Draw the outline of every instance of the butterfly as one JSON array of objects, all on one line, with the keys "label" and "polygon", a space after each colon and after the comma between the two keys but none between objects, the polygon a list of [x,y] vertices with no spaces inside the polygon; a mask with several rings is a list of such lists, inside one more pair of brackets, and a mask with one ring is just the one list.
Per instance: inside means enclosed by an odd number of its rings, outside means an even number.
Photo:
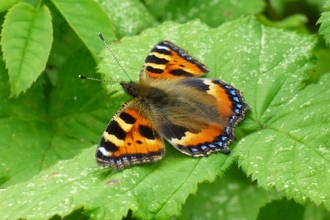
[{"label": "butterfly", "polygon": [[230,153],[228,145],[234,138],[234,128],[245,116],[248,106],[239,90],[219,79],[205,78],[196,78],[205,74],[209,71],[207,67],[170,41],[161,41],[150,52],[146,58],[139,77],[139,82],[130,81],[120,83],[126,93],[133,97],[123,105],[113,117],[103,133],[96,152],[96,160],[99,166],[108,166],[121,171],[125,166],[154,162],[163,158],[165,151],[165,145],[161,136],[177,149],[183,153],[193,157],[207,156],[214,152]]}]

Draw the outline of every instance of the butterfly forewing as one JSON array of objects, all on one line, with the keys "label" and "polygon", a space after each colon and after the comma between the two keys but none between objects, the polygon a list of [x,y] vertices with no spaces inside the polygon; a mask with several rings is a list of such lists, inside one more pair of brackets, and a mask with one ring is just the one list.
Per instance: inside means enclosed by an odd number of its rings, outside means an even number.
[{"label": "butterfly forewing", "polygon": [[133,99],[122,106],[121,110],[113,117],[103,134],[96,153],[97,162],[99,165],[108,166],[121,170],[124,166],[144,163],[153,162],[161,159],[164,154],[164,144],[158,132],[152,123],[152,119],[148,118],[148,115],[142,115],[140,110],[144,107],[135,99]]},{"label": "butterfly forewing", "polygon": [[194,77],[203,75],[209,71],[207,67],[192,57],[185,51],[179,48],[175,45],[169,41],[162,41],[155,46],[150,52],[145,60],[144,66],[141,75],[145,74],[150,78],[163,78],[170,79],[168,78],[189,77]]}]

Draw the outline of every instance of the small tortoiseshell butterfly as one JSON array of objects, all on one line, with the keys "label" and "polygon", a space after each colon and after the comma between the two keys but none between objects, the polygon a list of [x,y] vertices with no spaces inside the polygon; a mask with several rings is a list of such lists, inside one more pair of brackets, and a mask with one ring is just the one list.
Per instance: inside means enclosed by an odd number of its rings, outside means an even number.
[{"label": "small tortoiseshell butterfly", "polygon": [[140,74],[140,82],[120,82],[126,93],[134,97],[123,105],[111,120],[103,134],[96,153],[96,160],[99,165],[111,167],[120,170],[127,166],[158,161],[164,156],[165,146],[160,134],[177,149],[183,153],[194,157],[207,156],[212,153],[220,151],[226,154],[231,153],[227,146],[234,138],[234,129],[238,122],[243,119],[248,108],[239,90],[219,79],[201,78],[194,78],[208,72],[208,68],[171,42],[167,41],[162,41],[151,50],[146,59]]}]

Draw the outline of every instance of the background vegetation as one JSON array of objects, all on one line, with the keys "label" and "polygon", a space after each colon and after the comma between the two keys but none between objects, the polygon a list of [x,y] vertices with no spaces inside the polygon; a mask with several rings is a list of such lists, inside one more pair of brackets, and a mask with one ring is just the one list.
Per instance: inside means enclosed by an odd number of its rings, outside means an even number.
[{"label": "background vegetation", "polygon": [[[162,1],[146,0],[63,0],[27,1],[8,0],[0,2],[1,42],[0,83],[0,219],[120,219],[124,218],[155,219],[329,219],[330,201],[330,62],[330,1],[318,0],[264,0],[239,1],[227,0],[166,0]],[[161,40],[171,40],[207,65],[211,70],[208,77],[223,79],[240,89],[251,109],[236,130],[237,140],[229,146],[233,152],[229,155],[215,154],[207,158],[194,159],[180,153],[168,144],[165,158],[157,163],[131,167],[121,172],[96,166],[94,155],[96,146],[105,127],[117,110],[129,97],[123,93],[118,83],[101,83],[81,80],[77,76],[81,74],[92,77],[127,81],[127,77],[106,50],[97,35],[98,31],[102,33],[120,62],[132,79],[137,79],[144,60],[150,49]]]}]

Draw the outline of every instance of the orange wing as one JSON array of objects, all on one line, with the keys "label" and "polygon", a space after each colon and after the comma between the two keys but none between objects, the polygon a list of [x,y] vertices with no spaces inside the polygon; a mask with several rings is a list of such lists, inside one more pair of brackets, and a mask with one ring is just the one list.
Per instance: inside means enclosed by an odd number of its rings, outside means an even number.
[{"label": "orange wing", "polygon": [[160,160],[164,154],[164,144],[158,132],[152,123],[152,119],[148,118],[148,114],[141,115],[141,109],[143,112],[143,106],[141,106],[137,99],[132,99],[124,104],[114,117],[113,117],[103,134],[96,153],[96,157],[97,163],[101,166],[108,166],[120,170],[124,168],[125,166],[130,165],[154,162]]},{"label": "orange wing", "polygon": [[162,41],[157,44],[150,52],[145,60],[145,61],[140,77],[140,79],[146,76],[143,74],[145,74],[150,78],[163,78],[186,77],[195,77],[203,75],[209,71],[207,67],[192,57],[185,51],[169,41]]}]

